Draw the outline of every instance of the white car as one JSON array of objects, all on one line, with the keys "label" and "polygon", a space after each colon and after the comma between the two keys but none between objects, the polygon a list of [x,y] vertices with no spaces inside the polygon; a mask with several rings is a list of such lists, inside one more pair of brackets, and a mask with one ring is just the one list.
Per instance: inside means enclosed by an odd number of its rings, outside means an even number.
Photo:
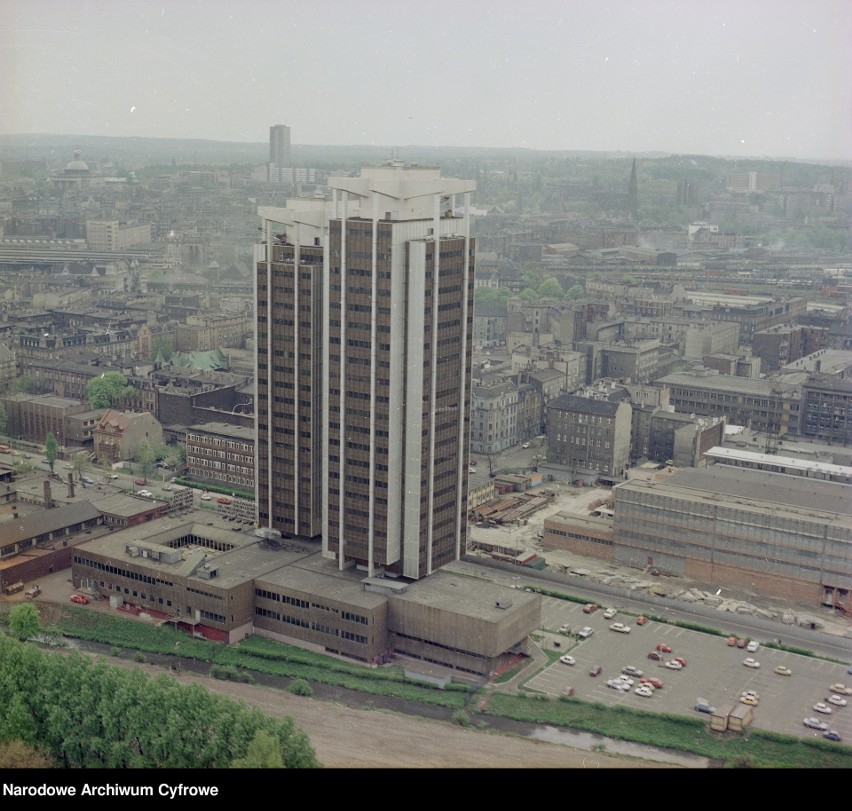
[{"label": "white car", "polygon": [[591,627],[585,626],[578,632],[577,636],[582,639],[585,639],[593,635],[594,631]]},{"label": "white car", "polygon": [[566,655],[561,656],[559,661],[564,664],[573,666],[577,663],[574,657],[566,654]]},{"label": "white car", "polygon": [[746,666],[752,668],[759,668],[761,663],[750,657],[744,660],[743,663]]},{"label": "white car", "polygon": [[679,662],[674,660],[669,661],[665,662],[665,667],[670,669],[677,670],[683,669],[683,665]]},{"label": "white car", "polygon": [[604,619],[610,619],[617,614],[617,609],[613,608],[610,608],[605,611],[603,615]]},{"label": "white car", "polygon": [[621,633],[630,633],[632,627],[619,622],[617,622],[610,625],[610,630]]},{"label": "white car", "polygon": [[747,643],[746,650],[749,652],[756,652],[760,647],[758,642],[754,640]]},{"label": "white car", "polygon": [[530,447],[530,443],[529,442],[525,442],[521,444],[522,449],[527,449]]},{"label": "white car", "polygon": [[838,695],[831,695],[827,700],[827,702],[836,706],[843,707],[847,706],[847,699],[843,698]]},{"label": "white car", "polygon": [[161,488],[165,491],[170,491],[174,489],[174,487],[170,484],[164,484]]},{"label": "white car", "polygon": [[142,489],[144,490],[139,490],[137,494],[144,497],[151,498],[153,497],[153,493],[150,491],[146,490]]},{"label": "white car", "polygon": [[814,717],[810,717],[803,719],[803,724],[807,727],[818,730],[823,731],[828,731],[828,724],[825,723]]},{"label": "white car", "polygon": [[626,692],[631,688],[627,684],[619,679],[611,679],[606,682],[606,687],[617,690],[621,692]]},{"label": "white car", "polygon": [[812,706],[814,710],[823,714],[832,714],[832,709],[828,705],[822,702],[819,702]]},{"label": "white car", "polygon": [[631,677],[640,678],[645,674],[642,670],[634,666],[630,665],[631,666],[625,666],[622,670],[622,674]]},{"label": "white car", "polygon": [[751,697],[759,701],[759,695],[756,691],[752,690],[746,690],[741,693],[741,697]]},{"label": "white car", "polygon": [[557,630],[561,634],[569,634],[570,632],[570,627],[568,624],[564,624]]},{"label": "white car", "polygon": [[644,697],[650,697],[654,695],[654,690],[645,685],[641,685],[634,690],[634,694]]},{"label": "white car", "polygon": [[200,499],[204,501],[208,501],[212,500],[212,496],[208,493],[203,493],[200,497]]}]

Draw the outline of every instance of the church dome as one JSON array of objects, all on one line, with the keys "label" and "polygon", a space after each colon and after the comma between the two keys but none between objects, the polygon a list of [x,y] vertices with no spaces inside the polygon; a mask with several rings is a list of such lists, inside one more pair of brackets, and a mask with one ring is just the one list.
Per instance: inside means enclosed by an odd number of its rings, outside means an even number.
[{"label": "church dome", "polygon": [[67,164],[65,168],[65,172],[89,172],[89,167],[85,162],[81,160],[81,150],[75,150],[74,155],[74,159]]}]

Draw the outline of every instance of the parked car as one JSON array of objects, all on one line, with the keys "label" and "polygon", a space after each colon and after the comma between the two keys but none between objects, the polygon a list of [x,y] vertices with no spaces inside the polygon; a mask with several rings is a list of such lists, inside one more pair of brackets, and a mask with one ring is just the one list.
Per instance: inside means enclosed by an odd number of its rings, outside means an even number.
[{"label": "parked car", "polygon": [[759,668],[761,663],[750,657],[744,660],[743,663],[746,666],[752,668]]},{"label": "parked car", "polygon": [[627,692],[630,688],[626,683],[618,679],[611,679],[606,682],[606,687],[613,689],[623,692]]},{"label": "parked car", "polygon": [[653,696],[654,691],[649,686],[643,685],[635,688],[634,693],[637,695],[644,697],[649,697]]},{"label": "parked car", "polygon": [[582,609],[584,613],[590,614],[595,612],[598,608],[597,604],[586,604]]},{"label": "parked car", "polygon": [[746,690],[741,693],[741,696],[750,696],[754,698],[759,700],[759,695],[756,691],[752,690]]},{"label": "parked car", "polygon": [[640,678],[640,683],[646,683],[650,685],[656,689],[662,689],[664,685],[663,684],[662,680],[656,677],[646,677],[641,679]]},{"label": "parked car", "polygon": [[89,598],[84,595],[77,593],[71,595],[70,601],[74,603],[84,605],[89,603]]},{"label": "parked car", "polygon": [[833,693],[844,695],[852,695],[852,687],[848,687],[841,683],[836,683],[831,685],[830,690]]},{"label": "parked car", "polygon": [[738,648],[745,648],[748,643],[748,640],[743,638],[739,638],[736,644]]},{"label": "parked car", "polygon": [[109,477],[110,480],[115,480],[119,478],[118,474],[110,474]]},{"label": "parked car", "polygon": [[760,646],[758,642],[754,640],[752,640],[747,643],[746,650],[749,652],[756,652]]},{"label": "parked car", "polygon": [[610,619],[616,615],[618,609],[610,608],[605,611],[603,615],[604,619]]},{"label": "parked car", "polygon": [[137,491],[137,494],[144,497],[150,498],[154,497],[152,492],[145,489],[144,489]]},{"label": "parked car", "polygon": [[529,442],[525,442],[521,444],[522,449],[526,449],[530,448],[530,444]]},{"label": "parked car", "polygon": [[561,691],[562,696],[571,697],[575,695],[575,688],[572,686],[567,686]]},{"label": "parked car", "polygon": [[847,706],[847,699],[835,694],[832,694],[826,701],[831,704],[836,706],[843,707]]},{"label": "parked car", "polygon": [[727,640],[727,645],[730,646],[736,646],[737,642],[737,637],[735,636],[729,636]]},{"label": "parked car", "polygon": [[560,662],[564,664],[573,666],[577,663],[574,657],[566,654],[560,657]]},{"label": "parked car", "polygon": [[674,657],[673,661],[675,661],[681,664],[681,666],[685,668],[687,664],[686,660],[682,657]]},{"label": "parked car", "polygon": [[146,483],[145,479],[138,478],[134,480],[135,485],[140,486],[144,486]]},{"label": "parked car", "polygon": [[632,627],[619,622],[617,622],[610,625],[610,630],[620,633],[630,633]]},{"label": "parked car", "polygon": [[173,485],[169,484],[164,484],[161,488],[165,491],[170,491],[174,489]]},{"label": "parked car", "polygon": [[739,698],[740,703],[753,706],[757,706],[759,704],[759,700],[753,696],[748,695],[744,695]]},{"label": "parked car", "polygon": [[664,643],[660,643],[656,646],[656,650],[662,652],[667,653],[672,652],[672,647],[669,645]]},{"label": "parked car", "polygon": [[577,636],[581,639],[585,639],[593,635],[594,631],[591,627],[585,626],[578,632]]},{"label": "parked car", "polygon": [[208,501],[212,500],[212,496],[208,493],[202,493],[200,497],[200,499],[204,501]]},{"label": "parked car", "polygon": [[813,710],[823,714],[832,714],[832,709],[826,703],[822,702],[818,702],[813,706]]},{"label": "parked car", "polygon": [[665,662],[664,666],[669,669],[677,670],[683,669],[683,667],[679,662],[672,660]]},{"label": "parked car", "polygon": [[644,615],[640,615],[637,619],[636,621],[636,625],[641,626],[647,623],[648,619]]},{"label": "parked car", "polygon": [[839,742],[843,740],[839,732],[835,730],[828,730],[823,733],[823,737],[828,740]]},{"label": "parked car", "polygon": [[825,723],[814,717],[811,717],[803,719],[803,723],[806,727],[817,730],[824,731],[828,730],[828,725]]},{"label": "parked car", "polygon": [[654,651],[652,651],[647,654],[647,658],[651,660],[657,661],[661,661],[661,656],[658,652]]},{"label": "parked car", "polygon": [[86,475],[81,475],[80,477],[81,481],[87,484],[91,485],[95,483],[94,479]]},{"label": "parked car", "polygon": [[226,505],[230,505],[232,503],[230,498],[226,497],[218,497],[216,500],[218,504]]},{"label": "parked car", "polygon": [[589,674],[590,676],[595,677],[602,673],[602,665],[595,665],[590,669]]},{"label": "parked car", "polygon": [[708,714],[712,714],[716,711],[715,707],[711,705],[704,699],[698,698],[694,706],[694,710],[704,713]]},{"label": "parked car", "polygon": [[639,678],[643,676],[643,671],[635,666],[630,665],[625,667],[621,670],[623,674],[634,677]]},{"label": "parked car", "polygon": [[788,676],[792,675],[792,670],[788,667],[783,665],[779,665],[775,667],[774,672],[779,675]]}]

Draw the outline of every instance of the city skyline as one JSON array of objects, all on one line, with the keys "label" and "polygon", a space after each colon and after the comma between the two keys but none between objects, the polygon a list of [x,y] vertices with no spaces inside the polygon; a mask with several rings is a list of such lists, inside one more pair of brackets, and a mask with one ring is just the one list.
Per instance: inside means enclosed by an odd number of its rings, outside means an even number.
[{"label": "city skyline", "polygon": [[0,105],[7,113],[0,127],[5,134],[40,133],[175,138],[262,143],[276,120],[290,126],[295,144],[512,148],[676,153],[811,160],[852,160],[852,6],[842,0],[817,0],[813,3],[723,0],[700,12],[670,0],[653,0],[640,4],[611,0],[594,6],[545,0],[519,7],[506,1],[486,6],[433,1],[428,14],[368,0],[356,8],[331,2],[274,4],[255,0],[235,6],[221,1],[157,3],[139,0],[98,7],[47,0],[9,0],[0,19],[0,68],[7,80],[0,89]]}]

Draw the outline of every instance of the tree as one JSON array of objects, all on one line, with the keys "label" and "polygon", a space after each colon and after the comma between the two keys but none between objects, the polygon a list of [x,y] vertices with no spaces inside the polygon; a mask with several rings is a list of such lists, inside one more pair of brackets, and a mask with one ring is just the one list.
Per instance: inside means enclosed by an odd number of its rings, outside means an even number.
[{"label": "tree", "polygon": [[147,439],[142,439],[138,447],[135,457],[135,461],[139,464],[143,478],[147,483],[147,478],[154,469],[156,459],[156,455],[154,450]]},{"label": "tree", "polygon": [[38,633],[40,626],[40,619],[38,611],[32,603],[22,603],[12,608],[9,618],[9,625],[12,631],[18,639],[23,640],[29,639]]},{"label": "tree", "polygon": [[128,389],[133,388],[128,386],[126,378],[119,372],[105,372],[99,377],[93,378],[87,385],[87,398],[93,408],[111,408],[120,403],[128,393]]},{"label": "tree", "polygon": [[553,278],[549,278],[539,285],[537,289],[537,292],[540,298],[549,298],[558,301],[562,300],[564,293],[563,289],[557,280]]},{"label": "tree", "polygon": [[184,444],[168,445],[166,452],[162,457],[165,464],[175,472],[181,472],[186,462],[186,448]]},{"label": "tree", "polygon": [[88,469],[88,456],[86,452],[78,452],[71,458],[72,471],[80,480],[84,471]]},{"label": "tree", "polygon": [[171,335],[162,334],[157,336],[152,340],[151,353],[151,361],[155,360],[161,354],[167,362],[174,352],[173,340]]},{"label": "tree", "polygon": [[33,377],[26,375],[22,375],[16,379],[13,385],[13,392],[18,393],[34,394],[39,393],[40,387],[38,381]]},{"label": "tree", "polygon": [[274,735],[262,729],[257,731],[248,746],[244,757],[236,759],[231,763],[232,768],[284,768],[284,764],[279,743]]},{"label": "tree", "polygon": [[54,464],[59,454],[59,445],[53,433],[49,432],[46,439],[45,446],[45,456],[49,464],[52,473],[54,470]]}]

